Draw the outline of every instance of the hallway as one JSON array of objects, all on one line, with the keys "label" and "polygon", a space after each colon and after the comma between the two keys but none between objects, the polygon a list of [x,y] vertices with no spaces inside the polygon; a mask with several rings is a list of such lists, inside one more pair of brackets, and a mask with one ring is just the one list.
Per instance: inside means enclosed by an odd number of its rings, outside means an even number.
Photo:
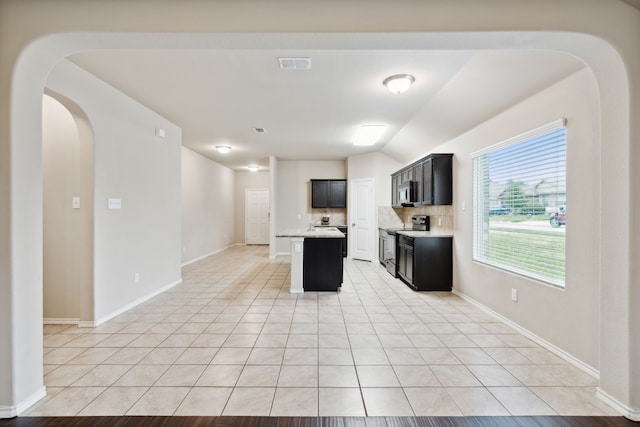
[{"label": "hallway", "polygon": [[594,396],[598,381],[457,296],[447,293],[416,293],[391,276],[377,263],[345,260],[345,280],[341,293],[289,294],[289,258],[269,259],[267,246],[237,246],[183,268],[183,283],[95,329],[63,325],[45,325],[44,349],[46,397],[24,416],[166,415],[341,416],[620,415]]}]

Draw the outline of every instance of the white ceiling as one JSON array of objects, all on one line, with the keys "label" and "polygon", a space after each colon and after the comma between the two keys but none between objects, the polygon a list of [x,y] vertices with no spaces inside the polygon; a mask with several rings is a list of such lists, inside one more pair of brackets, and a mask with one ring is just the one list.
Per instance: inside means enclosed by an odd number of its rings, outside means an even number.
[{"label": "white ceiling", "polygon": [[[149,50],[95,51],[73,55],[70,60],[183,128],[183,145],[231,168],[242,169],[252,163],[267,168],[269,156],[295,160],[334,160],[361,153],[380,151],[405,164],[425,154],[439,144],[468,130],[530,95],[583,67],[582,63],[570,56],[550,51],[334,50],[243,50]],[[351,142],[358,127],[364,124],[386,124],[382,141],[372,147],[356,147]],[[417,80],[409,91],[400,95],[390,93],[382,84],[383,78],[396,73],[411,73]],[[280,70],[277,57],[310,57],[311,70]],[[215,145],[231,145],[232,151],[224,156],[214,150]],[[253,127],[265,127],[268,133],[256,134]]]}]

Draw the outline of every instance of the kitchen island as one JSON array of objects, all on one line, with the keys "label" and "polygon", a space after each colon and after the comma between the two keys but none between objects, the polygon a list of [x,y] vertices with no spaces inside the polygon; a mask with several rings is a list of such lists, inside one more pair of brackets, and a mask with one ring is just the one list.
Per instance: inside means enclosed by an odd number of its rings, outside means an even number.
[{"label": "kitchen island", "polygon": [[342,285],[343,273],[342,242],[344,234],[334,227],[311,227],[307,229],[286,230],[277,234],[276,237],[291,238],[291,278],[290,293],[301,293],[305,291],[338,291]]}]

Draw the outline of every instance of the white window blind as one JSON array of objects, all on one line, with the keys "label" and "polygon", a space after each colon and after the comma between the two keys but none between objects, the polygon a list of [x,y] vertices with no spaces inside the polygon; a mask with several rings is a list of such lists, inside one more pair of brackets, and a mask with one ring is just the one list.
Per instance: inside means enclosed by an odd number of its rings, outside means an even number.
[{"label": "white window blind", "polygon": [[565,279],[566,180],[566,135],[565,118],[473,153],[473,260],[559,286],[564,287]]}]

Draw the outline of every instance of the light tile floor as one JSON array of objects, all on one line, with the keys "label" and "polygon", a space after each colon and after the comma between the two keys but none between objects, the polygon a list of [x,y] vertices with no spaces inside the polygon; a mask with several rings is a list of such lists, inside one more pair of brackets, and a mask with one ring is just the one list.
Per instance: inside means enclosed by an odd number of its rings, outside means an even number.
[{"label": "light tile floor", "polygon": [[184,268],[183,283],[95,329],[61,325],[44,325],[44,381],[49,395],[24,415],[173,415],[384,416],[535,415],[620,415],[595,397],[596,380],[459,297],[449,293],[417,293],[389,275],[379,264],[346,259],[344,283],[341,293],[308,293],[297,295],[289,294],[289,258],[269,260],[267,247],[235,247]]}]

